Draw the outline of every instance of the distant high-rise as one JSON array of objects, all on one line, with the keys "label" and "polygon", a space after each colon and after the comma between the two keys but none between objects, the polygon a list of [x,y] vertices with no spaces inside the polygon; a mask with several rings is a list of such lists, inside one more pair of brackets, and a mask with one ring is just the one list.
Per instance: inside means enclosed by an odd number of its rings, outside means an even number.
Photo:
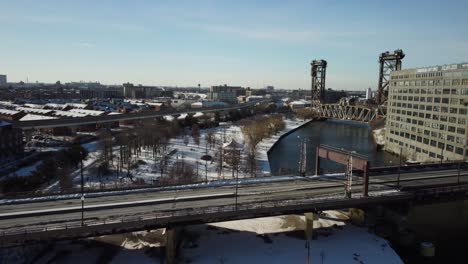
[{"label": "distant high-rise", "polygon": [[6,85],[7,83],[7,75],[0,75],[0,86],[2,85]]},{"label": "distant high-rise", "polygon": [[366,90],[366,98],[364,99],[368,100],[372,98],[372,91],[370,87]]},{"label": "distant high-rise", "polygon": [[385,149],[398,154],[401,150],[403,155],[411,159],[424,160],[461,160],[467,158],[468,118],[468,63],[465,63],[396,71],[392,71],[390,80],[386,126],[386,138]]}]

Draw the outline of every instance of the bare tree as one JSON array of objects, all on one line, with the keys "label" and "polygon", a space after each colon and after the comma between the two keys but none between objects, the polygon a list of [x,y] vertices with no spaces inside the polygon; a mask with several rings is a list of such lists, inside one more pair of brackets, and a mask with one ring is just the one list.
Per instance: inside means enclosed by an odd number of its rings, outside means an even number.
[{"label": "bare tree", "polygon": [[200,143],[200,133],[199,129],[200,131],[198,124],[193,124],[192,127],[192,131],[191,129],[192,135],[192,137],[196,145],[197,143],[198,147]]},{"label": "bare tree", "polygon": [[194,166],[190,164],[183,160],[179,160],[172,166],[169,172],[169,177],[172,182],[176,184],[187,184],[191,183],[196,182],[196,175],[194,171]]}]

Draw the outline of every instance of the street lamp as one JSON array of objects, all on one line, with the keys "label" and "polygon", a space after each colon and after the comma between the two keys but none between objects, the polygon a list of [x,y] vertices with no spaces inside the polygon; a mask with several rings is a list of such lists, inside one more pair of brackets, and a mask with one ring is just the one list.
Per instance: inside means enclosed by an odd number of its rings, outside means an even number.
[{"label": "street lamp", "polygon": [[205,178],[206,182],[208,182],[207,173],[207,165],[208,161],[211,161],[212,159],[212,157],[210,155],[206,154],[202,156],[201,159],[202,160],[206,161],[205,162]]},{"label": "street lamp", "polygon": [[398,171],[397,184],[397,188],[401,187],[400,186],[400,180],[401,170],[402,154],[402,149],[400,146],[399,157],[399,162]]}]

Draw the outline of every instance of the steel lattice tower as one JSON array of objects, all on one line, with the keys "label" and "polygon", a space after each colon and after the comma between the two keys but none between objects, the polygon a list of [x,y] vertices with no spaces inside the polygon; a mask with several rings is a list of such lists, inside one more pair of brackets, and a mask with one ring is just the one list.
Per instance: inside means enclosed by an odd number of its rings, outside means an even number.
[{"label": "steel lattice tower", "polygon": [[325,87],[326,73],[327,61],[323,60],[313,60],[311,63],[311,75],[312,79],[311,90],[311,98],[313,105],[315,102],[315,104],[324,102],[325,96]]},{"label": "steel lattice tower", "polygon": [[396,70],[396,71],[401,70],[401,60],[406,56],[401,49],[397,49],[399,50],[395,50],[393,54],[390,54],[389,51],[380,54],[379,58],[380,68],[379,75],[377,96],[376,101],[378,105],[382,105],[386,102],[388,94],[388,89],[390,78],[390,72]]}]

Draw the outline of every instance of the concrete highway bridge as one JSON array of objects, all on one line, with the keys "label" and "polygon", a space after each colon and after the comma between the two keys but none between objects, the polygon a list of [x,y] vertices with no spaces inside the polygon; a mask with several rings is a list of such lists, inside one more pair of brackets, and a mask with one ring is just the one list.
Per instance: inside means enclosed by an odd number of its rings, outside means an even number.
[{"label": "concrete highway bridge", "polygon": [[305,177],[281,177],[282,181],[275,181],[275,177],[240,185],[236,181],[215,187],[202,186],[172,190],[153,189],[88,193],[84,202],[80,199],[81,193],[72,194],[14,198],[3,198],[0,202],[0,245],[4,247],[32,242],[60,239],[70,239],[162,228],[173,230],[178,227],[187,225],[291,214],[315,213],[323,210],[353,208],[372,208],[378,205],[435,202],[451,199],[466,199],[468,192],[468,164],[464,162],[439,164],[392,167],[369,168],[369,183],[367,196],[362,191],[362,177],[353,174],[352,196],[344,196],[344,177],[339,175],[328,175]]},{"label": "concrete highway bridge", "polygon": [[183,114],[193,115],[200,112],[203,113],[226,112],[252,107],[259,104],[270,102],[271,101],[267,99],[228,106],[182,110],[180,111],[173,110],[169,111],[160,111],[142,112],[123,114],[113,115],[93,116],[69,118],[52,119],[21,121],[13,121],[15,127],[25,130],[50,128],[69,127],[86,125],[110,123],[122,121],[131,121],[163,117],[166,116],[179,116]]}]

